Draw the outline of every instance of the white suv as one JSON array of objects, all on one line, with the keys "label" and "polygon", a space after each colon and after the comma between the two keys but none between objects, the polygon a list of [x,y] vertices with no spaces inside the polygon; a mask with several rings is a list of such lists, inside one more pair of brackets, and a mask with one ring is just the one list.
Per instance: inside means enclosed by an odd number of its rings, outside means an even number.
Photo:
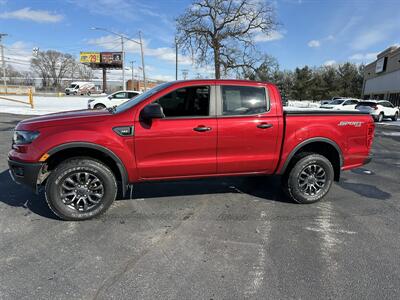
[{"label": "white suv", "polygon": [[102,109],[120,105],[121,104],[132,98],[136,97],[138,95],[142,93],[138,91],[129,90],[125,91],[118,91],[107,96],[89,99],[88,102],[88,109]]},{"label": "white suv", "polygon": [[337,99],[333,100],[326,104],[321,105],[320,108],[332,109],[337,110],[355,110],[356,106],[359,102],[359,100],[351,98],[339,98],[341,99]]},{"label": "white suv", "polygon": [[399,109],[398,107],[394,107],[393,104],[388,101],[384,100],[366,100],[359,102],[359,103],[356,107],[356,109],[363,112],[367,112],[371,114],[375,121],[380,122],[386,117],[390,117],[393,121],[397,121],[399,114]]}]

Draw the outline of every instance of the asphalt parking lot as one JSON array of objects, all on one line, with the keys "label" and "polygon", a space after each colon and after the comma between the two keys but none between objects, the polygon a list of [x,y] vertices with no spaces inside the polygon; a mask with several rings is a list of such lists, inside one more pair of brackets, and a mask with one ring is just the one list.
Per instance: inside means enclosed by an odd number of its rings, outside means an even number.
[{"label": "asphalt parking lot", "polygon": [[219,299],[320,298],[395,299],[400,298],[400,126],[378,125],[373,148],[374,160],[364,168],[343,173],[341,182],[335,184],[325,201],[311,205],[299,205],[292,203],[279,191],[279,178],[253,177],[213,179],[144,184],[137,185],[132,199],[116,201],[109,211],[98,219],[84,222],[67,222],[56,219],[45,204],[43,195],[36,196],[24,187],[14,184],[10,179],[6,160],[13,129],[17,122],[26,116],[0,114],[0,298],[115,299]]}]

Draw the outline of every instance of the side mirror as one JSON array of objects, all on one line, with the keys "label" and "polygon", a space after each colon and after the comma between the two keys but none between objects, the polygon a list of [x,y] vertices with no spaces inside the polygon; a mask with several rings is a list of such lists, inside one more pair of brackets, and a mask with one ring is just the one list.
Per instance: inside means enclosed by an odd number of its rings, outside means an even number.
[{"label": "side mirror", "polygon": [[144,107],[140,114],[140,119],[145,121],[149,121],[153,119],[157,119],[164,118],[165,116],[163,112],[163,110],[160,104],[156,103],[152,103]]},{"label": "side mirror", "polygon": [[110,101],[112,98],[112,96],[111,95],[107,97]]}]

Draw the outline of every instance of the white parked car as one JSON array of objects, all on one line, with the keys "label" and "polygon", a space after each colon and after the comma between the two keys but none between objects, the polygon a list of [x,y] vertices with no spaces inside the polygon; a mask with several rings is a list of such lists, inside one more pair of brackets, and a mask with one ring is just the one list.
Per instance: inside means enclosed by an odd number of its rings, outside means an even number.
[{"label": "white parked car", "polygon": [[321,105],[320,108],[332,109],[337,110],[355,110],[356,106],[359,102],[359,100],[351,98],[339,98],[341,99],[337,99],[333,100],[326,104]]},{"label": "white parked car", "polygon": [[375,121],[380,122],[386,117],[390,117],[393,121],[397,120],[399,116],[399,107],[395,107],[393,104],[388,101],[384,100],[366,100],[364,101],[360,101],[356,108],[358,110],[363,112],[367,112],[371,114]]},{"label": "white parked car", "polygon": [[140,94],[142,93],[138,91],[129,90],[125,91],[118,91],[107,96],[89,99],[88,102],[88,109],[102,109],[117,106],[125,102],[130,99],[135,97]]}]

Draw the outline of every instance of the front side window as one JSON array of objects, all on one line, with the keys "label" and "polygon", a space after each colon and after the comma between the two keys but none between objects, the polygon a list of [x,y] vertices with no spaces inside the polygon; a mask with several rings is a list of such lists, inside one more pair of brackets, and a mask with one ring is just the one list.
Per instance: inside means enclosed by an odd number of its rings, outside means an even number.
[{"label": "front side window", "polygon": [[328,104],[333,105],[339,105],[343,103],[345,101],[343,100],[336,100],[332,101]]},{"label": "front side window", "polygon": [[210,98],[210,86],[194,86],[192,87],[187,87],[178,89],[158,99],[156,103],[160,104],[166,117],[194,117],[209,116]]},{"label": "front side window", "polygon": [[126,98],[126,94],[125,92],[122,92],[114,94],[113,98],[120,99]]},{"label": "front side window", "polygon": [[267,104],[265,88],[263,87],[237,86],[221,86],[222,100],[222,115],[249,115],[263,113],[268,110],[268,104]]}]

